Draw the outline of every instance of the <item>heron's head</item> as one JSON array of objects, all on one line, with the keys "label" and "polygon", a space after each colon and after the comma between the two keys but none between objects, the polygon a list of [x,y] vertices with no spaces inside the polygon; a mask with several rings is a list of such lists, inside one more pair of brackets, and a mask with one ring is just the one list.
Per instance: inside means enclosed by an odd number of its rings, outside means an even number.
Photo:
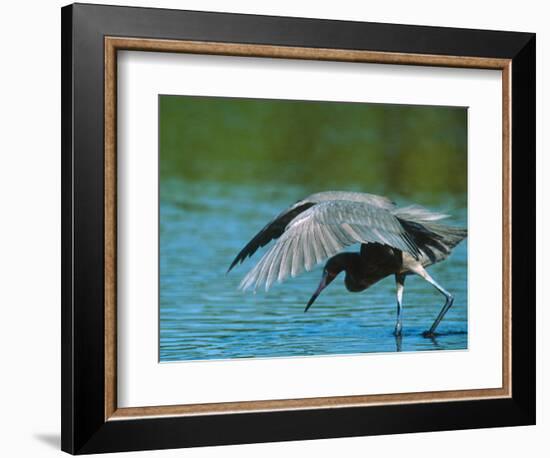
[{"label": "heron's head", "polygon": [[304,312],[307,312],[310,307],[319,295],[342,271],[346,269],[350,261],[349,256],[352,253],[341,253],[329,259],[325,265],[323,271],[321,280],[317,289],[308,302],[305,308]]}]

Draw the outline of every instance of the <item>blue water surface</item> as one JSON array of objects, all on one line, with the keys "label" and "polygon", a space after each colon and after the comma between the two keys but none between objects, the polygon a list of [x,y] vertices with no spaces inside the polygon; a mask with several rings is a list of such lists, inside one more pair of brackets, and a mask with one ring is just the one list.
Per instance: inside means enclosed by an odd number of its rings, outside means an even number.
[{"label": "blue water surface", "polygon": [[[280,357],[406,351],[467,349],[467,243],[462,241],[448,260],[429,268],[432,276],[455,296],[454,304],[439,327],[435,338],[422,338],[422,332],[429,328],[444,302],[442,295],[418,276],[407,276],[404,297],[404,326],[402,339],[396,339],[393,335],[396,314],[394,278],[389,276],[363,293],[348,293],[343,284],[343,275],[333,282],[321,295],[308,312],[304,314],[304,307],[320,280],[322,265],[273,287],[269,292],[244,293],[237,288],[241,279],[260,258],[266,247],[226,275],[227,269],[234,257],[258,230],[283,209],[310,193],[296,186],[258,186],[196,182],[172,178],[162,180],[160,202],[160,326],[159,359],[163,362],[169,361]],[[399,196],[390,196],[401,205],[416,203],[452,214],[450,223],[466,227],[467,209],[457,206],[453,197],[444,197],[428,204],[418,195],[415,199]]]}]

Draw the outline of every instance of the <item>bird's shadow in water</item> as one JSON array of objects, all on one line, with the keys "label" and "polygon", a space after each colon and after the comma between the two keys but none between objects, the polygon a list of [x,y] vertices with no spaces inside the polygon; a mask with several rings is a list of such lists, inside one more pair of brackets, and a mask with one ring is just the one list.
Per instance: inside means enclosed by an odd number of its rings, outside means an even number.
[{"label": "bird's shadow in water", "polygon": [[402,335],[396,335],[394,334],[396,346],[396,352],[401,352],[402,350]]},{"label": "bird's shadow in water", "polygon": [[468,331],[460,330],[451,330],[453,331],[428,333],[427,331],[421,332],[421,336],[427,339],[429,339],[436,342],[436,338],[440,337],[445,338],[443,337],[462,335],[466,335]]},{"label": "bird's shadow in water", "polygon": [[[422,333],[418,333],[427,340],[431,341],[435,349],[440,350],[445,350],[444,346],[438,340],[438,338],[447,336],[456,335],[464,335],[468,333],[464,331],[450,331],[448,332],[431,334],[429,335]],[[403,352],[403,334],[398,335],[392,334],[395,340],[396,352]]]},{"label": "bird's shadow in water", "polygon": [[443,337],[443,336],[462,335],[466,335],[467,333],[467,331],[463,330],[450,330],[452,331],[443,332],[439,333],[439,332],[434,333],[435,336],[439,336]]},{"label": "bird's shadow in water", "polygon": [[[402,352],[403,350],[403,334],[397,335],[394,334],[395,343],[396,347],[396,352]],[[442,349],[442,348],[439,344],[434,334],[431,336],[424,336],[428,339],[431,340],[431,341],[436,349]]]},{"label": "bird's shadow in water", "polygon": [[433,335],[425,336],[425,337],[431,341],[435,348],[439,350],[444,348],[439,344],[439,343],[437,340],[436,334],[431,334]]}]

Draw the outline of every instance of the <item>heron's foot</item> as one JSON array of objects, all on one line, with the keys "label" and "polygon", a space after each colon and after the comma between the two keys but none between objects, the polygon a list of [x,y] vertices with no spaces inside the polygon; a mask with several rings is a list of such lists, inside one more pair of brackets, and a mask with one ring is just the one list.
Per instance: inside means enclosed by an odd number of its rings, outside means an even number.
[{"label": "heron's foot", "polygon": [[423,337],[428,338],[433,338],[435,337],[435,333],[433,331],[429,330],[428,331],[424,331],[422,334]]}]

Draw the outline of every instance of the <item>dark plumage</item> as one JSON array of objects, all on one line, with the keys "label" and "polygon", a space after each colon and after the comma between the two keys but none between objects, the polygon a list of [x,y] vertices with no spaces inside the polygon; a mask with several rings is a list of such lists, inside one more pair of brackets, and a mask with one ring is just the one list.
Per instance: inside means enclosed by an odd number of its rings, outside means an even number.
[{"label": "dark plumage", "polygon": [[[264,227],[239,253],[230,265],[228,271],[274,239],[278,240],[264,255],[257,264],[241,281],[241,289],[255,288],[264,284],[267,291],[275,280],[281,282],[290,275],[294,276],[329,258],[324,268],[321,283],[305,307],[306,312],[324,288],[334,280],[339,273],[345,272],[345,285],[349,292],[361,292],[388,275],[395,275],[397,287],[397,321],[394,334],[400,335],[402,327],[401,321],[402,299],[405,277],[410,274],[417,274],[426,280],[445,296],[446,302],[426,335],[432,335],[453,301],[453,297],[428,274],[425,267],[446,259],[457,244],[467,236],[467,230],[442,224],[438,222],[448,216],[417,206],[398,208],[389,198],[363,193],[329,191],[312,195],[298,202],[280,214]],[[347,246],[360,243],[360,253],[340,252]]]}]

